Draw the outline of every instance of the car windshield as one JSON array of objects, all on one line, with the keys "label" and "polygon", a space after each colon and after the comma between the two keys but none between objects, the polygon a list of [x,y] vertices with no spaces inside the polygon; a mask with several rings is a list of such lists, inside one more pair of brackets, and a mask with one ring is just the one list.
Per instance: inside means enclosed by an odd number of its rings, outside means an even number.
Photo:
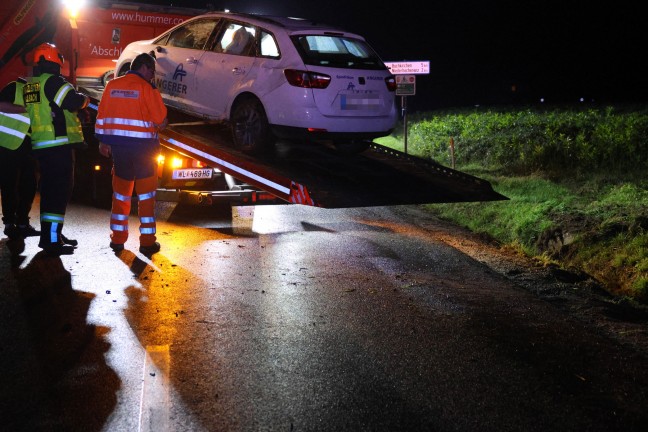
[{"label": "car windshield", "polygon": [[385,69],[386,67],[382,61],[372,48],[364,41],[336,35],[296,35],[291,37],[305,64],[319,66],[354,69]]}]

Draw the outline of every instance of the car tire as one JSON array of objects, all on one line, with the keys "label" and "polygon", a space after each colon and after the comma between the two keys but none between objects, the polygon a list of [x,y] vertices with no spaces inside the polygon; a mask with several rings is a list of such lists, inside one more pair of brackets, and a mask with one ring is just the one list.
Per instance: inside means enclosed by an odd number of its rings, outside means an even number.
[{"label": "car tire", "polygon": [[102,77],[101,80],[101,85],[105,87],[109,81],[115,78],[115,72],[114,70],[110,70],[106,72],[105,72]]},{"label": "car tire", "polygon": [[120,77],[126,74],[130,69],[130,63],[125,63],[118,72],[116,76],[116,77]]},{"label": "car tire", "polygon": [[271,149],[274,143],[274,139],[271,133],[266,114],[262,105],[258,99],[251,97],[245,97],[235,102],[231,112],[229,124],[231,129],[232,139],[234,148],[247,154],[258,155],[268,153]]}]

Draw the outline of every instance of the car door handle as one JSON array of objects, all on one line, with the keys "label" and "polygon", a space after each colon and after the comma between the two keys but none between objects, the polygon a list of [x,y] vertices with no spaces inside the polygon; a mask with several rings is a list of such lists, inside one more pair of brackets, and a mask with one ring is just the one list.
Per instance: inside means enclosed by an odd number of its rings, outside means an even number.
[{"label": "car door handle", "polygon": [[193,64],[199,63],[198,62],[198,60],[194,57],[192,56],[185,59],[186,63]]},{"label": "car door handle", "polygon": [[245,69],[243,68],[235,67],[232,69],[232,73],[236,75],[244,74],[245,73]]}]

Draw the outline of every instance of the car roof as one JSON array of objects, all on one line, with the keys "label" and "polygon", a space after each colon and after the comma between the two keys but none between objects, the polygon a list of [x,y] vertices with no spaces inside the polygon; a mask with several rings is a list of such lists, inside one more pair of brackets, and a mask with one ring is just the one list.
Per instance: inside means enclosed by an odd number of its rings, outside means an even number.
[{"label": "car roof", "polygon": [[274,26],[288,30],[289,32],[298,31],[314,31],[312,30],[338,32],[357,36],[356,33],[346,31],[337,27],[313,20],[293,17],[286,17],[246,13],[218,11],[219,12],[211,12],[195,17],[198,18],[209,16],[219,16],[248,21],[253,24],[270,26]]}]

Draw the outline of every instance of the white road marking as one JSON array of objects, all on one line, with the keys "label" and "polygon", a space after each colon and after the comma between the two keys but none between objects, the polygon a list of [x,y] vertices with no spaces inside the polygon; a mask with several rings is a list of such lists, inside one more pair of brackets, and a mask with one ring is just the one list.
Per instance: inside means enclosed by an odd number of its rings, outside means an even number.
[{"label": "white road marking", "polygon": [[170,364],[169,345],[163,345],[159,346],[147,346],[146,349],[143,374],[143,381],[140,408],[139,432],[165,432],[169,430],[169,374]]}]

